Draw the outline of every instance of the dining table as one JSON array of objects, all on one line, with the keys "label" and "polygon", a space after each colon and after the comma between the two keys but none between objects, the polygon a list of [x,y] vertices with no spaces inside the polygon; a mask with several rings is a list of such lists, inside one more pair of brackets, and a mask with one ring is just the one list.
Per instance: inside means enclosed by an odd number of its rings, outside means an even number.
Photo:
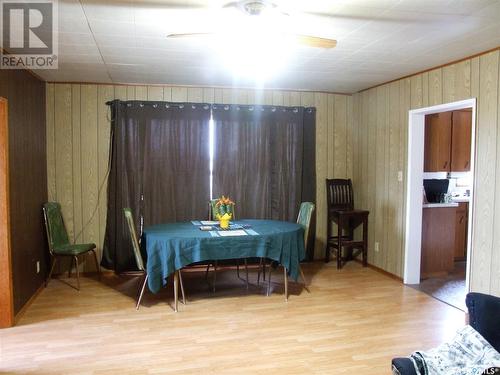
[{"label": "dining table", "polygon": [[174,310],[177,311],[178,300],[176,291],[177,287],[177,271],[193,263],[232,259],[263,258],[277,262],[285,268],[285,274],[297,281],[299,274],[300,261],[305,258],[304,239],[304,229],[300,224],[285,221],[250,219],[231,221],[229,229],[223,229],[215,222],[197,221],[159,224],[145,227],[142,234],[141,245],[147,257],[146,268],[148,276],[148,287],[153,293],[157,293],[167,282],[169,275],[174,274]]}]

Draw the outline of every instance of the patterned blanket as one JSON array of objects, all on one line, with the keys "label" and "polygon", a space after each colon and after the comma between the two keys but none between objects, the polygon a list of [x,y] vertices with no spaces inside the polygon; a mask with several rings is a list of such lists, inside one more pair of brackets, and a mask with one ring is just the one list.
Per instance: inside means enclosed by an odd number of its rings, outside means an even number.
[{"label": "patterned blanket", "polygon": [[500,367],[500,354],[475,330],[470,326],[466,326],[459,330],[453,340],[438,347],[425,352],[415,352],[410,357],[415,367],[417,374],[422,375],[440,375],[444,374],[463,375],[480,375],[487,369],[493,367]]}]

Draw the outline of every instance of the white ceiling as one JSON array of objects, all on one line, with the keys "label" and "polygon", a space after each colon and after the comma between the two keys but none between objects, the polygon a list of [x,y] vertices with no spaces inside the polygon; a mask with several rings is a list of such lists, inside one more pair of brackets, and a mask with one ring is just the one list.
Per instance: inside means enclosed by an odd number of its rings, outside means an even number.
[{"label": "white ceiling", "polygon": [[[317,36],[336,39],[339,46],[330,50],[303,47],[294,49],[283,67],[264,82],[266,87],[289,89],[303,89],[349,93],[490,49],[500,45],[500,0],[310,0],[306,1],[276,0],[276,4],[285,6],[290,15],[276,21],[276,28]],[[226,22],[217,17],[222,13],[219,8],[228,1],[176,1],[177,5],[205,5],[213,11],[192,9],[188,10],[170,9],[164,6],[173,2],[152,0],[147,2],[128,0],[103,1],[95,0],[59,0],[59,70],[36,70],[38,75],[47,81],[197,85],[252,87],[256,84],[252,79],[237,78],[221,63],[213,46],[205,41],[167,39],[165,35],[175,32],[206,31]],[[300,11],[327,13],[335,17],[317,17],[301,15]]]}]

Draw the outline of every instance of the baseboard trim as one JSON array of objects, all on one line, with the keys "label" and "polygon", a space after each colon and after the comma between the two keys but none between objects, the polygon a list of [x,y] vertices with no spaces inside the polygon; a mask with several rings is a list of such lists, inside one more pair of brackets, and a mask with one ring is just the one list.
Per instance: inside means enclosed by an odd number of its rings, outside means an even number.
[{"label": "baseboard trim", "polygon": [[[400,277],[381,268],[372,264],[368,263],[368,267],[384,275],[400,282],[403,283],[403,278]],[[362,263],[362,261],[358,259],[354,259],[356,262],[361,263]]]},{"label": "baseboard trim", "polygon": [[16,325],[23,316],[27,310],[45,287],[45,282],[40,285],[40,286],[30,298],[15,315],[14,320],[14,326]]}]

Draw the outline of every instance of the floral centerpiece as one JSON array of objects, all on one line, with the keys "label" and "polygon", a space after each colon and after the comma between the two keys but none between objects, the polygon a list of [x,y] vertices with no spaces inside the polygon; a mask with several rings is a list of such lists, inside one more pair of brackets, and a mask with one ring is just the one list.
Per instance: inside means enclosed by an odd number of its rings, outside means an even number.
[{"label": "floral centerpiece", "polygon": [[220,227],[223,229],[227,229],[229,226],[229,221],[233,218],[234,208],[235,203],[230,199],[231,198],[223,196],[218,199],[215,204],[215,216],[220,222]]}]

